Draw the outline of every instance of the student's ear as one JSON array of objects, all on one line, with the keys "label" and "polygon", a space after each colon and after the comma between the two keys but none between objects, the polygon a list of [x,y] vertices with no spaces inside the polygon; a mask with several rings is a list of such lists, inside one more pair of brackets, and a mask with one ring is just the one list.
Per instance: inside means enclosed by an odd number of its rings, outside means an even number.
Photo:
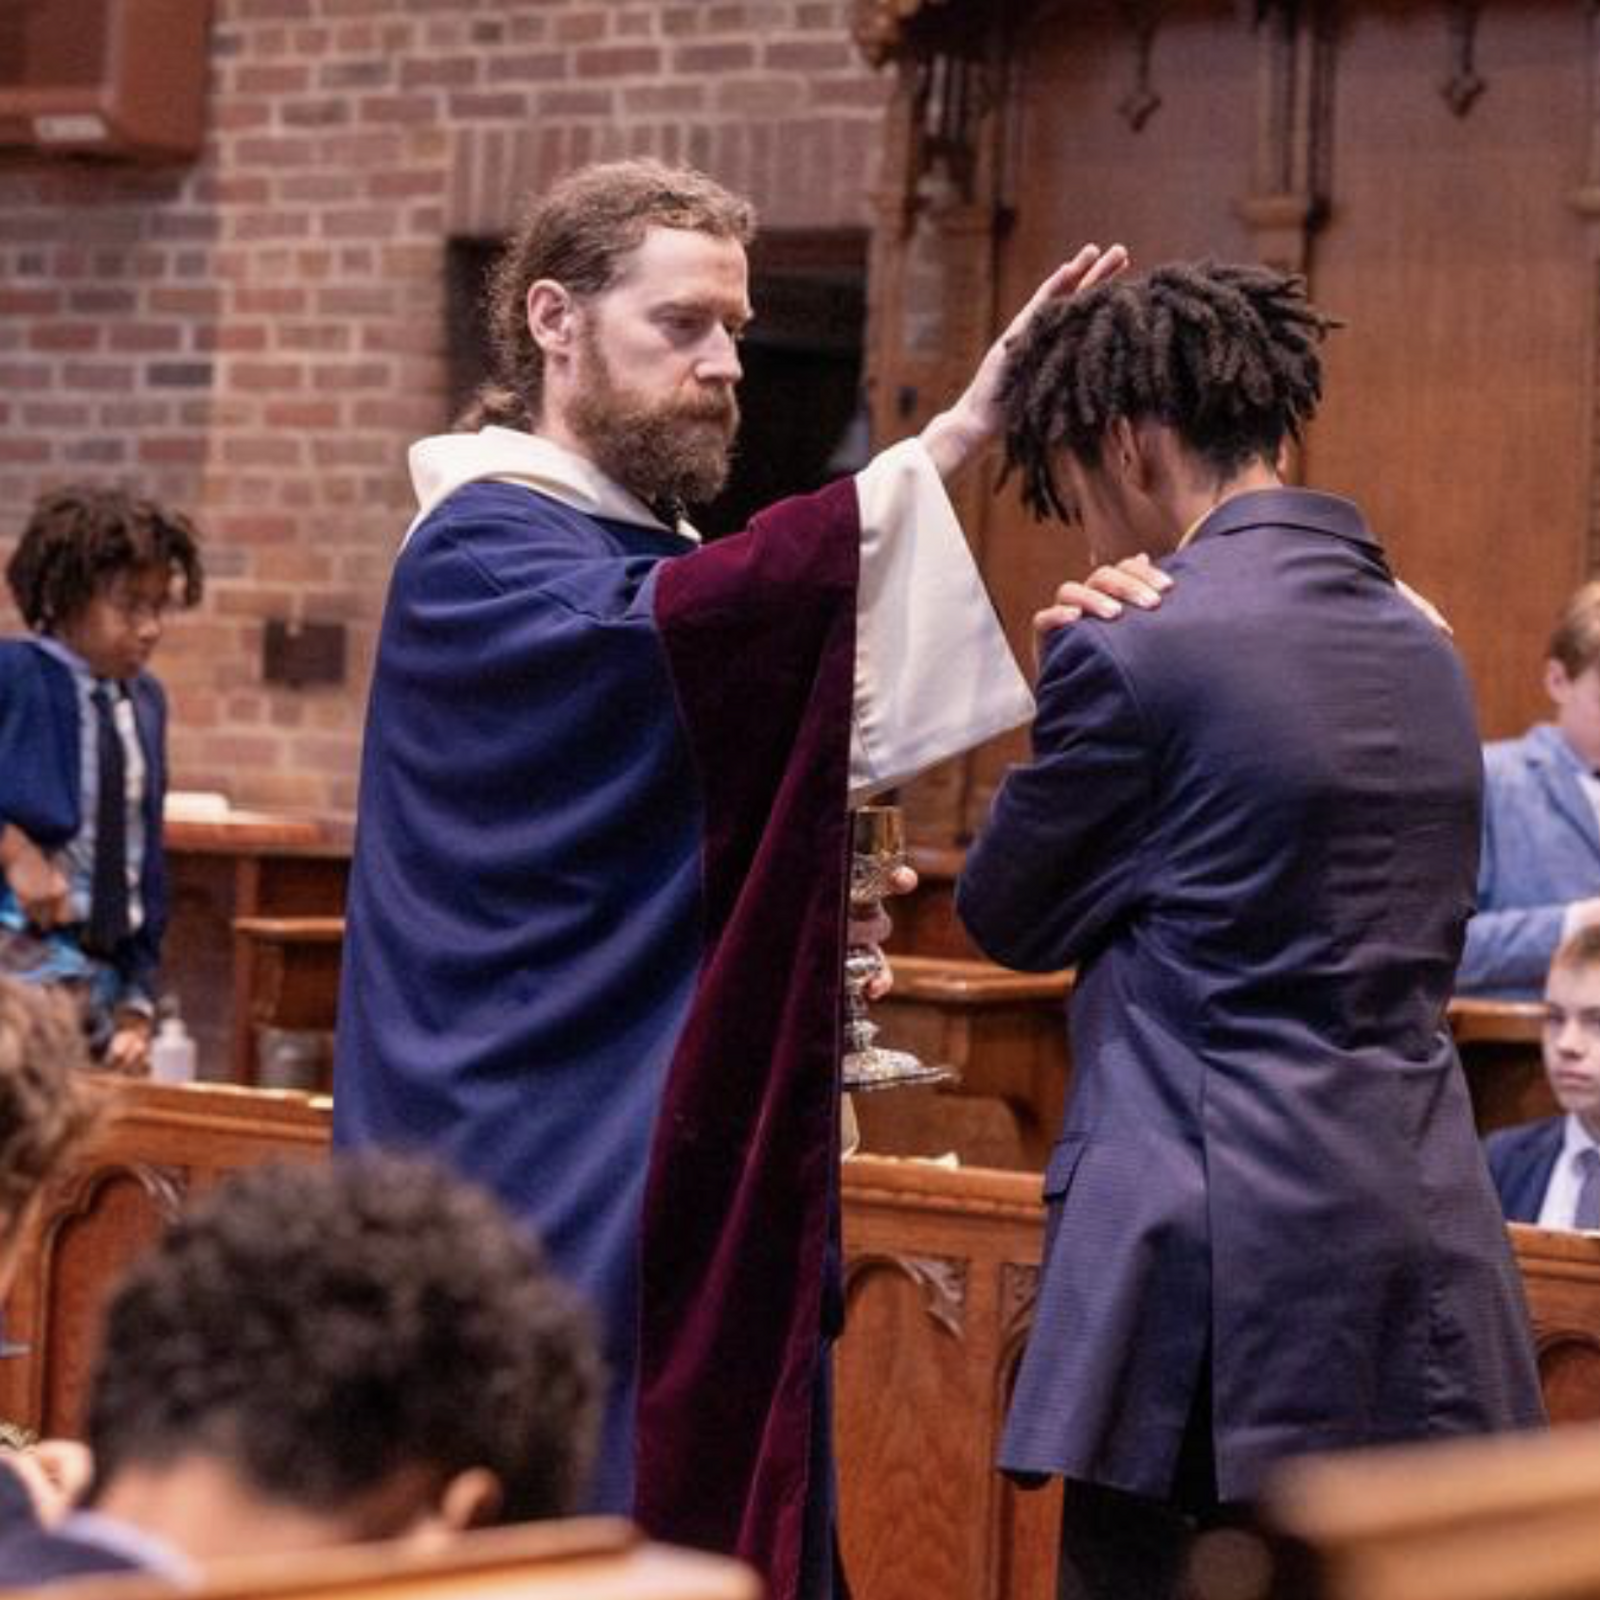
[{"label": "student's ear", "polygon": [[440,1521],[454,1533],[491,1524],[499,1517],[504,1498],[501,1483],[495,1474],[486,1468],[476,1467],[459,1472],[446,1483],[439,1498],[437,1515]]},{"label": "student's ear", "polygon": [[1558,659],[1550,658],[1545,663],[1544,685],[1547,694],[1552,703],[1558,707],[1564,704],[1571,689],[1572,681],[1564,665]]},{"label": "student's ear", "polygon": [[576,343],[579,316],[577,304],[569,290],[553,279],[539,279],[529,288],[526,304],[529,332],[546,357],[570,355]]},{"label": "student's ear", "polygon": [[1143,489],[1148,476],[1148,467],[1145,459],[1144,442],[1132,422],[1126,416],[1117,416],[1112,419],[1106,435],[1103,460],[1119,481],[1131,487]]}]

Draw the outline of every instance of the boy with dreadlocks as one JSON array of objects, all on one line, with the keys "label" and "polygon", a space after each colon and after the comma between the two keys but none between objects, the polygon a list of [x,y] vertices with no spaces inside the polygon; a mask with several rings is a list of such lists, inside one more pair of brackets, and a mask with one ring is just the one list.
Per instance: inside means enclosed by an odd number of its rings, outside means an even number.
[{"label": "boy with dreadlocks", "polygon": [[[1273,1462],[1300,1452],[1537,1425],[1543,1417],[1524,1304],[1443,1015],[1473,898],[1482,770],[1468,685],[1447,637],[1399,592],[1377,539],[1351,502],[1283,484],[1278,463],[1321,397],[1319,343],[1331,323],[1307,302],[1301,280],[1255,266],[1169,265],[1046,308],[1014,347],[1003,384],[1009,455],[1032,511],[1081,521],[1096,561],[1151,554],[1172,582],[1157,604],[1109,625],[1090,613],[1044,639],[1032,760],[1009,773],[959,885],[960,914],[987,953],[1023,970],[1078,966],[1071,1018],[1074,1079],[1064,1129],[1047,1167],[1049,1224],[1035,1317],[1002,1449],[1002,1467],[1024,1478],[1066,1478],[1060,1593],[1131,1599],[1174,1592],[1192,1533],[1253,1495]],[[1071,585],[1044,625],[1095,608]]]},{"label": "boy with dreadlocks", "polygon": [[40,499],[6,570],[12,595],[32,635],[0,642],[0,968],[26,981],[58,983],[80,993],[93,1048],[117,1071],[138,1072],[147,1066],[154,981],[167,911],[161,829],[165,782],[165,702],[161,687],[146,669],[171,603],[195,604],[204,582],[194,530],[186,519],[116,489],[72,487]]}]

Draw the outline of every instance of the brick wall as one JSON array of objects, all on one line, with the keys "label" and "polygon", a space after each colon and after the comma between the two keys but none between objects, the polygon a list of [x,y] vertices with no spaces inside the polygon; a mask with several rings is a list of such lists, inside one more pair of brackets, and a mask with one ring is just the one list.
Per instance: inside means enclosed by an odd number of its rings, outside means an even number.
[{"label": "brick wall", "polygon": [[[502,232],[522,192],[585,160],[637,153],[691,161],[755,197],[769,228],[865,226],[886,83],[867,72],[849,41],[849,0],[777,0],[745,4],[658,0],[216,0],[207,142],[201,161],[178,171],[135,171],[0,159],[0,556],[6,556],[36,494],[67,480],[124,481],[193,513],[207,538],[208,596],[198,612],[174,619],[156,663],[174,699],[173,782],[227,791],[240,804],[351,808],[368,667],[389,560],[410,513],[404,447],[445,422],[444,247],[448,234]],[[261,631],[267,617],[344,620],[350,628],[351,680],[339,689],[286,690],[260,681]]]}]

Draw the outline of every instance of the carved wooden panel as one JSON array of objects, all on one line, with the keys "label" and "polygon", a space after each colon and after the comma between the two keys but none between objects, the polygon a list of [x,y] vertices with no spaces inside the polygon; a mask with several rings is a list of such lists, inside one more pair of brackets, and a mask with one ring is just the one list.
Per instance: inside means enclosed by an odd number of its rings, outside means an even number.
[{"label": "carved wooden panel", "polygon": [[101,1311],[108,1292],[126,1264],[157,1238],[181,1207],[185,1183],[182,1172],[140,1164],[117,1163],[83,1173],[67,1186],[42,1238],[40,1269],[35,1280],[39,1322],[47,1332],[38,1350],[35,1385],[39,1397],[38,1428],[46,1435],[79,1436],[82,1426],[81,1402],[96,1353]]},{"label": "carved wooden panel", "polygon": [[0,1419],[49,1433],[77,1434],[84,1386],[92,1360],[101,1303],[125,1264],[173,1218],[187,1198],[212,1186],[229,1171],[267,1159],[319,1159],[327,1152],[332,1107],[327,1099],[205,1085],[174,1087],[130,1082],[116,1087],[121,1109],[77,1166],[51,1187],[5,1306],[7,1339],[27,1347],[27,1354],[0,1362]]},{"label": "carved wooden panel", "polygon": [[1341,8],[1332,156],[1334,213],[1314,249],[1311,278],[1317,299],[1349,322],[1327,342],[1327,400],[1310,436],[1305,465],[1310,482],[1358,498],[1405,576],[1445,609],[1472,672],[1486,734],[1507,735],[1547,711],[1540,685],[1543,647],[1559,603],[1584,574],[1590,499],[1588,387],[1593,359],[1594,285],[1583,221],[1569,201],[1584,181],[1588,151],[1588,24],[1583,5],[1564,0],[1483,6],[1473,36],[1471,64],[1485,84],[1467,116],[1456,115],[1439,88],[1464,61],[1444,5],[1354,5]]},{"label": "carved wooden panel", "polygon": [[[1600,361],[1600,9],[1577,0],[1254,0],[1045,0],[1011,7],[990,42],[1004,53],[1004,114],[985,127],[993,170],[971,207],[978,234],[906,225],[905,187],[890,197],[873,264],[877,326],[938,328],[988,301],[992,329],[1060,256],[1083,238],[1124,239],[1141,263],[1202,254],[1261,259],[1307,271],[1315,298],[1348,321],[1328,344],[1328,398],[1295,473],[1361,502],[1407,578],[1443,605],[1473,677],[1486,735],[1504,736],[1545,713],[1539,661],[1558,602],[1600,562],[1600,415],[1594,378]],[[1085,551],[1070,531],[1029,525],[1011,498],[987,507],[985,484],[961,503],[1010,634],[1026,653],[1026,621],[1062,577],[1082,574]],[[907,90],[888,113],[889,173],[916,170],[919,56],[963,27],[976,37],[998,10],[963,0],[928,9],[891,3],[868,10]],[[957,844],[981,823],[1002,768],[1024,745],[1013,735],[913,791],[908,803],[916,838],[929,845]],[[942,362],[918,356],[914,339],[873,338],[879,435],[897,435],[954,392],[969,348],[949,341]],[[986,228],[997,291],[973,284]]]},{"label": "carved wooden panel", "polygon": [[[1015,220],[1000,244],[997,305],[1003,317],[1022,304],[1047,273],[1083,241],[1126,243],[1139,263],[1203,253],[1234,258],[1252,253],[1252,235],[1235,206],[1251,189],[1256,146],[1257,44],[1231,0],[1193,0],[1165,5],[1130,26],[1126,9],[1110,0],[1043,11],[1017,34],[1020,97],[1007,205]],[[985,575],[1019,658],[1031,660],[1030,618],[1063,579],[1084,573],[1088,555],[1078,531],[1030,520],[1008,489],[998,500],[985,496],[982,544]],[[963,826],[968,833],[980,826],[1005,765],[1026,747],[1019,733],[986,748],[973,761]],[[1141,84],[1160,103],[1136,129],[1126,106]]]},{"label": "carved wooden panel", "polygon": [[1510,1229],[1537,1338],[1541,1384],[1552,1423],[1600,1422],[1600,1237],[1514,1225]]},{"label": "carved wooden panel", "polygon": [[1033,1275],[1039,1225],[1037,1177],[862,1157],[844,1167],[847,1326],[837,1357],[841,1533],[852,1586],[860,1600],[907,1600],[933,1594],[1044,1600],[1054,1591],[1056,1496],[1018,1494],[993,1468],[1014,1363],[1025,1332],[1024,1285]]}]

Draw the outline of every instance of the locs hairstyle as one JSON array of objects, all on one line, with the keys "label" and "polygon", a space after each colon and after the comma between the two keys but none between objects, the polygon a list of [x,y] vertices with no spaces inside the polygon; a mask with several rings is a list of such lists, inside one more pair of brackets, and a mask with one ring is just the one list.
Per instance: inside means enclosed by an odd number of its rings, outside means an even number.
[{"label": "locs hairstyle", "polygon": [[29,628],[45,632],[77,614],[118,575],[159,567],[182,581],[181,600],[186,607],[198,603],[204,586],[197,534],[188,519],[119,489],[76,486],[45,494],[36,504],[5,573],[12,595]]},{"label": "locs hairstyle", "polygon": [[1154,419],[1174,428],[1189,447],[1226,475],[1256,457],[1273,460],[1287,437],[1298,439],[1321,397],[1320,341],[1338,322],[1310,305],[1302,278],[1260,266],[1198,262],[1160,266],[1143,279],[1114,281],[1041,308],[1011,354],[1002,377],[1001,404],[1005,428],[1006,474],[1018,473],[1024,502],[1035,517],[1071,520],[1075,513],[1059,492],[1050,463],[1062,448],[1088,465],[1098,464],[1100,444],[1115,418]]}]

